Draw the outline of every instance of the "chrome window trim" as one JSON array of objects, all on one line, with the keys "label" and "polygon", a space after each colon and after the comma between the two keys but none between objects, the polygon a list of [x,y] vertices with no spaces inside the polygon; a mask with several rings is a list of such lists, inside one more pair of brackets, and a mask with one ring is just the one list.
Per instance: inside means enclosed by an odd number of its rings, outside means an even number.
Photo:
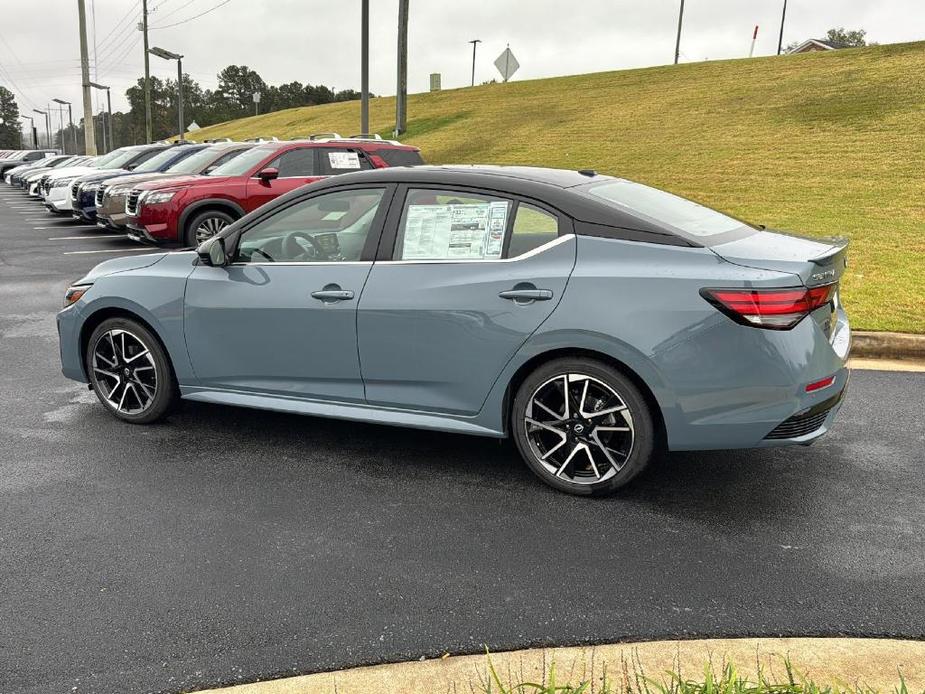
[{"label": "chrome window trim", "polygon": [[431,259],[409,260],[376,260],[377,264],[403,265],[436,264],[463,264],[486,263],[509,263],[519,261],[533,257],[567,241],[576,237],[575,233],[569,233],[558,237],[521,255],[511,258],[454,259]]},{"label": "chrome window trim", "polygon": [[240,266],[270,266],[274,267],[285,266],[303,266],[307,265],[314,266],[343,266],[347,265],[356,266],[369,266],[373,265],[374,261],[283,261],[277,262],[261,261],[259,262],[235,262],[230,264],[229,267]]}]

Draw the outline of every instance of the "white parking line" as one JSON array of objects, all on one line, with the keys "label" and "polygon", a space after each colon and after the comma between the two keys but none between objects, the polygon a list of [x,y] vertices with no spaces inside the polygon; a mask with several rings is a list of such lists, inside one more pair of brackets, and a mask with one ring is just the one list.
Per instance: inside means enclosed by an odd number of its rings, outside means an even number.
[{"label": "white parking line", "polygon": [[65,255],[78,254],[92,254],[115,253],[138,252],[158,252],[157,249],[143,247],[141,248],[129,248],[111,249],[101,250],[79,251],[74,251],[64,252]]},{"label": "white parking line", "polygon": [[127,239],[126,235],[96,235],[94,236],[77,236],[55,237],[48,238],[49,241],[70,240],[83,240],[106,239],[120,238]]},{"label": "white parking line", "polygon": [[[128,240],[125,235],[84,235],[80,236],[49,237],[47,240],[51,241],[68,240],[84,240],[107,239],[123,239]],[[130,245],[134,247],[134,244]]]},{"label": "white parking line", "polygon": [[[35,230],[58,230],[71,231],[96,230],[99,228],[95,226],[80,226],[60,225],[58,226],[32,227]],[[88,238],[100,238],[96,237],[88,236]]]}]

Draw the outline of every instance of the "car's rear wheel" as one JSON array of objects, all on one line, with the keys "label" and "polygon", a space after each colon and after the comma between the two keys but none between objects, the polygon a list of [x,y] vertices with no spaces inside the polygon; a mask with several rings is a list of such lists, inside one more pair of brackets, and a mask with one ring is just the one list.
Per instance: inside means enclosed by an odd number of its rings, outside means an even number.
[{"label": "car's rear wheel", "polygon": [[102,322],[91,334],[86,351],[86,369],[92,388],[101,402],[113,415],[127,422],[145,424],[161,418],[174,404],[178,397],[178,386],[167,355],[160,343],[150,331],[138,322],[125,318],[111,318]]},{"label": "car's rear wheel", "polygon": [[183,241],[186,247],[197,246],[218,233],[235,221],[233,215],[221,210],[206,210],[192,218],[186,228]]},{"label": "car's rear wheel", "polygon": [[655,432],[652,414],[642,394],[629,378],[605,363],[583,358],[563,358],[544,364],[526,378],[517,391],[512,408],[512,428],[518,450],[532,471],[551,487],[574,494],[595,495],[612,493],[626,484],[644,469],[652,457],[655,446]]}]

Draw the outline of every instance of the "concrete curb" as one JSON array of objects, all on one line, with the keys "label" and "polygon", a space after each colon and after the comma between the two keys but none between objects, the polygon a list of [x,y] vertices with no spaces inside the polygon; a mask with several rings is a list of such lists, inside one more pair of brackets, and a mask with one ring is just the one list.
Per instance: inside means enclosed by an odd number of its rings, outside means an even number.
[{"label": "concrete curb", "polygon": [[[759,662],[769,680],[781,682],[786,680],[783,658],[789,658],[796,672],[824,686],[838,683],[849,686],[854,683],[888,694],[898,685],[901,671],[910,692],[925,691],[925,642],[882,639],[823,638],[742,638],[648,642],[580,647],[534,649],[490,654],[492,664],[506,687],[527,681],[548,683],[551,664],[555,663],[556,682],[560,686],[567,683],[577,686],[580,681],[593,681],[598,692],[605,672],[612,687],[623,691],[624,669],[631,678],[636,667],[657,680],[667,671],[680,670],[684,678],[702,678],[704,666],[711,661],[715,670],[720,670],[725,662],[734,662],[741,676],[754,681]],[[335,672],[321,673],[209,690],[199,694],[394,694],[400,692],[436,693],[482,691],[487,682],[488,662],[484,654],[363,667]]]},{"label": "concrete curb", "polygon": [[925,335],[889,332],[877,332],[855,331],[852,335],[852,341],[851,356],[859,358],[913,360],[925,360]]}]

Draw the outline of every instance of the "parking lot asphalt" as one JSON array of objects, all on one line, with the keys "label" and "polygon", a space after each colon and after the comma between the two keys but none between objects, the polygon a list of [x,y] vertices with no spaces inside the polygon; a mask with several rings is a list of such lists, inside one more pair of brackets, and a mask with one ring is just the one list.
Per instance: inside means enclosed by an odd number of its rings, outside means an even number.
[{"label": "parking lot asphalt", "polygon": [[171,692],[283,675],[451,653],[671,637],[762,635],[925,636],[925,374],[857,371],[834,431],[811,448],[671,454],[616,498],[590,499],[560,495],[533,478],[509,445],[492,440],[188,403],[164,425],[134,428],[107,415],[87,388],[60,376],[54,317],[67,285],[102,259],[149,250],[108,234],[56,219],[0,184],[0,660],[0,692]]}]

